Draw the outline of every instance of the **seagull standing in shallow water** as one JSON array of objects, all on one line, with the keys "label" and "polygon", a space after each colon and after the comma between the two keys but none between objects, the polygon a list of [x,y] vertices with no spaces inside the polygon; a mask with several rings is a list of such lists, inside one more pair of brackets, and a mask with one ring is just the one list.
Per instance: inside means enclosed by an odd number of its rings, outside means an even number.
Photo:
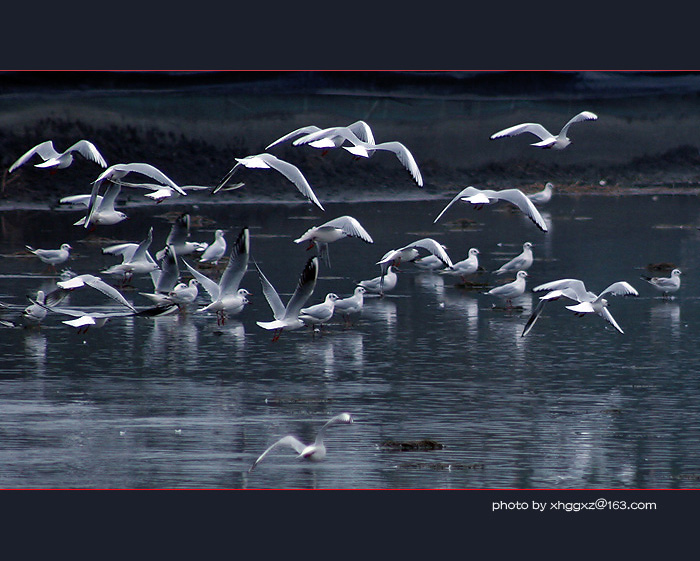
[{"label": "seagull standing in shallow water", "polygon": [[36,255],[39,259],[50,267],[56,268],[56,266],[65,262],[70,258],[70,251],[72,248],[69,244],[65,243],[60,246],[60,249],[35,249],[28,245],[25,246],[27,250]]},{"label": "seagull standing in shallow water", "polygon": [[546,204],[551,200],[554,186],[551,182],[548,182],[541,191],[529,194],[527,196],[531,201],[537,205],[542,204]]},{"label": "seagull standing in shallow water", "polygon": [[655,288],[663,293],[663,297],[668,297],[670,293],[673,293],[678,291],[681,285],[680,275],[682,274],[680,269],[672,269],[670,277],[652,277],[642,276],[641,278],[645,280]]},{"label": "seagull standing in shallow water", "polygon": [[326,456],[326,448],[323,439],[327,428],[336,424],[352,424],[354,421],[350,413],[342,413],[328,420],[320,429],[313,444],[306,445],[293,435],[287,435],[276,442],[261,454],[250,467],[249,472],[252,472],[268,453],[280,446],[288,446],[294,449],[297,453],[299,458],[315,461],[322,461]]},{"label": "seagull standing in shallow water", "polygon": [[554,135],[538,123],[524,123],[507,128],[493,134],[490,138],[492,140],[500,138],[519,135],[525,133],[529,133],[539,137],[541,141],[531,144],[533,146],[548,149],[562,150],[567,147],[571,142],[567,135],[569,127],[575,123],[583,121],[596,120],[598,115],[588,111],[583,111],[572,118],[561,130],[558,135]]},{"label": "seagull standing in shallow water", "polygon": [[484,294],[498,297],[505,300],[508,308],[512,308],[512,300],[523,295],[526,287],[526,277],[528,276],[526,271],[518,271],[515,281],[493,288]]},{"label": "seagull standing in shallow water", "polygon": [[494,271],[494,274],[499,275],[512,272],[529,269],[533,262],[534,261],[532,249],[532,243],[526,241],[523,245],[523,252],[500,267],[498,270]]}]

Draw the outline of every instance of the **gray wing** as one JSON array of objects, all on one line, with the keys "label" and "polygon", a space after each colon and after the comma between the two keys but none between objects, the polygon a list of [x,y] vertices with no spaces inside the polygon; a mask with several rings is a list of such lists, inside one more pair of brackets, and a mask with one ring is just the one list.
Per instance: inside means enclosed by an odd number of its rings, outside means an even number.
[{"label": "gray wing", "polygon": [[150,246],[152,242],[153,231],[153,227],[150,227],[147,236],[144,240],[139,243],[131,259],[130,260],[131,262],[135,261],[148,260],[146,255]]},{"label": "gray wing", "polygon": [[85,158],[98,164],[103,168],[107,168],[107,163],[94,144],[86,140],[80,140],[66,150],[64,153],[75,151],[81,154]]},{"label": "gray wing", "polygon": [[281,137],[270,144],[265,148],[267,150],[272,147],[287,141],[293,138],[304,135],[310,134],[317,131],[321,130],[320,128],[314,125],[310,125],[303,127],[299,128]]},{"label": "gray wing", "polygon": [[530,199],[521,191],[517,189],[506,189],[499,191],[494,191],[494,196],[501,200],[505,200],[515,205],[533,221],[543,232],[547,232],[548,229],[546,224],[540,213]]},{"label": "gray wing", "polygon": [[571,125],[578,122],[592,120],[597,120],[597,115],[591,112],[587,111],[583,111],[572,118],[561,130],[559,134],[566,136],[568,130]]},{"label": "gray wing", "polygon": [[547,301],[548,300],[539,300],[533,311],[527,321],[524,327],[521,337],[523,337],[528,334],[533,327],[535,323],[540,316]]},{"label": "gray wing", "polygon": [[173,224],[167,238],[166,245],[181,246],[186,242],[190,234],[190,214],[184,213],[177,218]]},{"label": "gray wing", "polygon": [[221,190],[230,179],[238,168],[242,165],[244,165],[239,162],[237,162],[227,173],[211,191],[211,194],[214,194]]},{"label": "gray wing", "polygon": [[530,133],[536,136],[542,140],[545,140],[554,137],[551,133],[539,123],[522,123],[499,131],[491,135],[490,139],[514,136],[525,133]]},{"label": "gray wing", "polygon": [[321,210],[325,210],[315,195],[303,174],[297,167],[270,154],[265,153],[258,156],[271,167],[283,175],[294,184],[301,193],[319,207]]},{"label": "gray wing", "polygon": [[24,164],[35,155],[38,155],[45,161],[51,158],[54,158],[60,155],[55,149],[51,140],[48,140],[32,148],[24,154],[16,161],[11,166],[8,171],[11,173]]},{"label": "gray wing", "polygon": [[107,169],[96,181],[110,177],[110,173],[117,173],[121,178],[129,173],[139,173],[170,187],[182,195],[188,195],[185,191],[171,179],[156,167],[146,163],[131,163],[127,164],[116,164]]},{"label": "gray wing", "polygon": [[114,183],[110,183],[100,202],[95,206],[101,211],[105,210],[112,211],[114,210],[115,201],[121,190],[121,185]]},{"label": "gray wing", "polygon": [[599,294],[598,299],[602,298],[605,294],[620,295],[628,295],[639,296],[637,290],[625,281],[619,281],[612,284]]},{"label": "gray wing", "polygon": [[373,149],[390,151],[394,153],[402,164],[409,172],[419,186],[423,187],[423,179],[417,164],[412,154],[404,145],[399,142],[383,142],[372,147]]},{"label": "gray wing", "polygon": [[127,262],[131,260],[135,252],[139,245],[135,243],[123,243],[106,247],[102,249],[102,254],[109,254],[118,255],[122,256],[122,263]]},{"label": "gray wing", "polygon": [[171,246],[166,246],[165,253],[159,264],[161,268],[151,272],[151,277],[154,281],[154,289],[156,293],[167,293],[171,291],[177,283],[180,275],[179,267],[177,261],[177,256]]},{"label": "gray wing", "polygon": [[359,222],[358,220],[351,216],[345,215],[332,220],[322,225],[321,227],[338,228],[342,230],[347,236],[355,237],[359,238],[368,243],[373,243],[373,240],[370,235]]},{"label": "gray wing", "polygon": [[303,136],[292,142],[295,146],[307,144],[326,138],[332,138],[340,137],[356,145],[362,145],[363,143],[352,130],[347,127],[331,127],[324,129],[320,129],[317,131]]},{"label": "gray wing", "polygon": [[220,295],[220,291],[219,284],[195,269],[191,266],[183,259],[183,261],[190,272],[194,277],[207,292],[210,296],[211,300],[214,301],[218,300]]},{"label": "gray wing", "polygon": [[273,313],[274,320],[280,320],[284,317],[285,311],[285,307],[278,294],[272,285],[262,272],[256,262],[256,268],[258,272],[261,283],[263,293]]},{"label": "gray wing", "polygon": [[234,243],[227,266],[222,275],[219,283],[220,291],[220,296],[231,294],[236,292],[248,267],[250,249],[249,230],[246,226],[242,230],[237,239]]},{"label": "gray wing", "polygon": [[82,275],[85,284],[101,292],[107,296],[115,300],[135,312],[136,310],[116,288],[103,281],[98,277],[91,275]]},{"label": "gray wing", "polygon": [[253,471],[256,466],[262,461],[264,457],[274,449],[280,446],[289,446],[295,450],[299,455],[303,451],[306,446],[294,436],[289,435],[282,438],[273,444],[258,457],[249,469],[249,471]]},{"label": "gray wing", "polygon": [[307,263],[300,276],[296,289],[288,303],[285,309],[284,318],[292,317],[294,318],[298,316],[301,309],[312,294],[314,290],[318,275],[318,257],[312,257]]},{"label": "gray wing", "polygon": [[443,209],[434,221],[435,224],[447,210],[457,201],[464,197],[472,196],[482,191],[472,186],[468,186],[457,194]]}]

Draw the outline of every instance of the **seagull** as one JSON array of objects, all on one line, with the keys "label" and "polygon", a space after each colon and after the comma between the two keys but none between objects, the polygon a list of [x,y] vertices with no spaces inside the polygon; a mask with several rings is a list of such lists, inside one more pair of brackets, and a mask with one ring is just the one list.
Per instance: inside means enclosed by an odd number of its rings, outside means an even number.
[{"label": "seagull", "polygon": [[186,195],[187,193],[159,169],[147,163],[129,163],[125,164],[116,164],[111,166],[101,173],[93,183],[88,209],[87,218],[83,226],[87,229],[92,223],[92,216],[96,209],[96,199],[99,193],[102,183],[106,181],[113,182],[119,182],[120,186],[131,186],[128,184],[121,182],[121,179],[131,173],[136,173],[150,178],[176,191],[182,195]]},{"label": "seagull", "polygon": [[56,150],[51,140],[47,140],[30,149],[11,165],[8,171],[11,173],[31,159],[35,154],[42,158],[43,162],[35,165],[35,167],[42,168],[61,169],[69,166],[74,162],[73,153],[77,152],[87,159],[98,164],[103,168],[107,168],[107,163],[93,143],[86,140],[80,140],[61,153]]},{"label": "seagull", "polygon": [[363,141],[353,131],[346,127],[332,127],[308,134],[292,142],[294,146],[317,143],[321,141],[331,141],[332,145],[340,138],[348,141],[353,145],[341,147],[357,157],[370,158],[376,150],[393,152],[401,163],[409,172],[419,187],[423,187],[423,179],[417,164],[412,154],[402,143],[394,141],[378,143]]},{"label": "seagull", "polygon": [[479,265],[478,260],[479,250],[476,248],[470,248],[467,258],[454,264],[451,268],[446,268],[440,271],[439,274],[452,275],[459,275],[464,283],[467,280],[464,278],[477,272]]},{"label": "seagull", "polygon": [[529,269],[533,262],[532,243],[526,241],[523,245],[523,250],[520,254],[501,266],[498,270],[494,271],[494,274],[499,275],[512,272]]},{"label": "seagull", "polygon": [[[121,186],[117,184],[110,184],[103,195],[97,195],[95,199],[91,220],[91,225],[95,226],[114,225],[128,218],[125,213],[115,210],[114,206],[117,197],[121,190]],[[91,194],[66,196],[59,200],[59,204],[67,204],[83,206],[88,209],[91,199]],[[73,224],[76,226],[84,225],[88,218],[88,215]]]},{"label": "seagull", "polygon": [[453,264],[443,245],[431,238],[424,238],[413,242],[401,248],[392,250],[386,253],[377,263],[382,269],[383,274],[390,265],[397,267],[404,261],[413,261],[420,255],[419,250],[422,249],[427,251],[436,257],[447,267],[451,267]]},{"label": "seagull", "polygon": [[268,153],[255,154],[242,158],[236,158],[236,163],[232,169],[219,181],[218,185],[211,190],[211,194],[215,194],[224,187],[231,177],[240,166],[248,168],[267,169],[274,169],[283,175],[296,186],[299,191],[308,199],[315,204],[322,210],[325,210],[317,198],[303,174],[296,166],[280,159],[273,155]]},{"label": "seagull", "polygon": [[126,283],[136,274],[142,274],[149,273],[159,268],[157,262],[153,259],[148,250],[152,242],[153,227],[151,227],[146,238],[138,244],[120,244],[103,249],[103,253],[118,254],[122,256],[122,263],[110,267],[102,272],[105,274],[117,274],[123,277]]},{"label": "seagull", "polygon": [[682,274],[680,269],[673,269],[671,272],[670,277],[652,277],[644,276],[640,277],[663,293],[663,297],[667,297],[671,293],[678,291],[681,285],[680,275]]},{"label": "seagull", "polygon": [[608,309],[608,303],[604,296],[608,294],[613,295],[629,295],[638,296],[638,292],[627,281],[619,281],[610,285],[598,295],[587,290],[583,281],[576,279],[561,279],[536,286],[532,292],[548,292],[540,300],[527,321],[521,336],[524,336],[530,331],[541,314],[546,302],[565,297],[578,303],[566,308],[581,316],[587,313],[596,313],[612,325],[619,333],[624,333],[611,314]]},{"label": "seagull", "polygon": [[498,297],[506,301],[508,308],[512,307],[512,300],[523,295],[526,287],[526,277],[528,276],[527,272],[522,270],[517,272],[516,279],[512,282],[498,286],[485,293],[485,294]]},{"label": "seagull", "polygon": [[168,294],[169,300],[179,306],[191,303],[195,301],[198,295],[198,288],[200,284],[198,280],[194,279],[190,279],[188,283],[178,283]]},{"label": "seagull", "polygon": [[561,130],[558,135],[554,136],[539,123],[525,123],[513,126],[500,131],[493,134],[490,138],[492,140],[504,137],[515,136],[524,133],[530,133],[540,138],[540,142],[530,144],[534,146],[547,149],[563,150],[572,142],[567,136],[568,129],[572,124],[583,121],[596,120],[598,115],[588,111],[583,111],[572,118]]},{"label": "seagull", "polygon": [[[184,213],[177,217],[172,226],[166,240],[166,247],[171,246],[176,255],[181,256],[188,255],[194,252],[203,251],[207,249],[207,243],[188,241],[190,236],[190,225],[191,219],[189,213]],[[160,260],[165,252],[165,247],[155,254],[156,259]]]},{"label": "seagull", "polygon": [[321,225],[310,228],[301,236],[293,241],[298,244],[308,241],[309,243],[307,250],[315,246],[318,248],[319,257],[323,258],[327,265],[330,267],[330,262],[328,250],[328,244],[337,241],[346,237],[353,237],[358,238],[365,242],[370,244],[374,243],[370,235],[359,222],[358,220],[351,216],[345,215],[329,221]]},{"label": "seagull", "polygon": [[365,287],[361,286],[357,286],[354,290],[353,295],[349,297],[336,300],[334,306],[334,313],[338,312],[342,314],[345,320],[345,323],[348,324],[350,314],[361,312],[364,304],[364,295],[367,291]]},{"label": "seagull", "polygon": [[227,265],[218,283],[198,271],[183,260],[189,271],[210,296],[211,303],[197,311],[202,312],[215,312],[217,316],[217,324],[222,326],[225,322],[227,315],[235,315],[241,312],[249,302],[247,298],[251,293],[247,290],[239,287],[248,267],[250,248],[249,228],[244,227],[233,245]]},{"label": "seagull", "polygon": [[393,290],[397,283],[398,276],[394,269],[394,265],[390,265],[382,275],[368,280],[364,280],[358,283],[358,286],[365,288],[366,292],[376,293],[383,297],[385,292]]},{"label": "seagull", "polygon": [[215,241],[205,249],[199,261],[201,263],[210,262],[216,265],[226,252],[227,246],[224,235],[224,231],[218,228],[215,232]]},{"label": "seagull", "polygon": [[328,293],[325,298],[325,302],[301,309],[298,317],[307,325],[315,326],[316,325],[320,325],[330,320],[333,315],[335,302],[340,298],[334,293]]},{"label": "seagull", "polygon": [[551,200],[554,186],[551,182],[547,182],[542,191],[537,192],[526,195],[531,201],[537,205],[540,204],[546,204]]},{"label": "seagull", "polygon": [[295,291],[285,307],[275,289],[256,264],[264,295],[273,312],[274,321],[264,322],[257,321],[257,325],[267,330],[273,330],[275,334],[272,341],[277,341],[283,330],[292,330],[301,328],[305,324],[298,317],[302,308],[313,292],[318,276],[318,257],[309,259],[299,278]]},{"label": "seagull", "polygon": [[45,301],[45,294],[43,290],[39,290],[36,297],[36,301],[31,300],[32,304],[24,309],[22,315],[22,319],[26,327],[30,328],[39,326],[47,314],[47,310],[44,305]]},{"label": "seagull", "polygon": [[[115,185],[131,187],[150,191],[144,195],[144,196],[154,201],[158,204],[169,198],[180,195],[180,192],[167,185],[148,183],[131,183],[116,179],[112,181]],[[211,186],[191,185],[180,186],[181,190],[186,192],[191,191],[211,191]],[[236,189],[242,187],[244,183],[240,183],[227,189],[228,190]]]},{"label": "seagull", "polygon": [[60,246],[60,249],[35,249],[27,244],[26,249],[38,257],[42,262],[46,263],[49,267],[56,268],[56,265],[59,265],[65,262],[69,259],[72,248],[69,244],[65,243]]},{"label": "seagull", "polygon": [[516,206],[532,220],[541,231],[547,232],[547,225],[539,212],[531,200],[521,191],[517,189],[507,189],[498,191],[488,189],[483,191],[470,185],[458,193],[447,205],[440,213],[434,221],[435,224],[449,208],[458,200],[473,204],[477,209],[481,209],[485,205],[492,204],[500,200],[504,200]]},{"label": "seagull", "polygon": [[[374,144],[374,137],[370,127],[365,121],[358,121],[345,127],[357,136],[362,141]],[[299,128],[281,137],[267,146],[266,151],[272,147],[297,137],[306,135],[324,130],[314,125],[311,125]],[[313,147],[326,150],[330,148],[338,148],[347,140],[341,135],[337,136],[329,136],[314,142],[308,144]]]},{"label": "seagull", "polygon": [[[173,291],[175,291],[179,284],[180,271],[177,261],[177,255],[171,246],[166,246],[166,250],[163,256],[158,262],[159,268],[149,272],[153,285],[153,293],[140,293],[159,305],[177,303],[172,296]],[[195,298],[197,288],[195,286]]]},{"label": "seagull", "polygon": [[320,429],[313,444],[305,445],[294,436],[290,435],[283,437],[272,445],[259,456],[252,465],[249,470],[251,473],[266,455],[278,446],[289,446],[295,450],[299,458],[302,458],[313,461],[320,461],[324,459],[326,455],[326,448],[323,439],[327,428],[335,424],[353,424],[353,417],[348,413],[342,413],[328,420]]}]

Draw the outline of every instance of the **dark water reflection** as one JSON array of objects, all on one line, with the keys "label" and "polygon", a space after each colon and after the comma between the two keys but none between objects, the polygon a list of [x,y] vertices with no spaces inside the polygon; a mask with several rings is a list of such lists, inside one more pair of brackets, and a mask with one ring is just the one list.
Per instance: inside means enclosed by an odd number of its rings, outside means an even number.
[{"label": "dark water reflection", "polygon": [[[336,322],[314,339],[307,330],[284,334],[277,343],[254,323],[272,318],[254,271],[243,282],[254,295],[248,309],[219,329],[213,316],[196,315],[117,319],[81,337],[52,313],[39,331],[3,328],[0,346],[0,487],[215,488],[683,488],[696,487],[700,474],[700,373],[700,299],[697,285],[700,203],[693,196],[561,197],[545,208],[551,232],[543,234],[522,216],[497,207],[480,211],[456,208],[443,224],[431,223],[445,201],[329,204],[323,216],[308,204],[129,208],[130,220],[98,234],[117,240],[138,241],[153,224],[155,249],[161,247],[170,227],[163,213],[185,209],[211,220],[193,231],[193,239],[209,241],[216,227],[226,228],[229,241],[246,223],[251,229],[251,254],[286,300],[309,254],[291,241],[309,227],[336,215],[353,214],[372,233],[375,245],[345,239],[331,246],[332,269],[323,269],[310,303],[320,302],[328,291],[348,296],[357,280],[377,276],[376,262],[387,250],[428,235],[446,245],[454,261],[465,258],[469,247],[479,247],[482,265],[490,272],[519,252],[524,240],[534,243],[535,260],[527,285],[565,277],[581,278],[596,293],[615,280],[629,280],[640,292],[639,299],[611,298],[611,311],[626,333],[622,336],[597,317],[576,318],[559,303],[552,303],[527,338],[520,333],[536,298],[527,292],[512,312],[492,308],[492,297],[455,286],[455,280],[405,267],[395,291],[384,298],[368,298],[362,316],[349,329]],[[96,272],[115,262],[73,224],[77,215],[68,212],[8,211],[0,215],[5,235],[0,241],[0,299],[11,307],[2,316],[10,319],[40,287],[51,287],[56,278],[43,274],[39,262],[21,255],[25,243],[50,248],[68,240],[76,249],[69,265],[75,273]],[[329,430],[327,461],[313,465],[296,460],[290,449],[270,455],[252,474],[248,466],[273,441],[289,432],[310,442],[325,419],[342,411],[352,411],[357,423]],[[648,262],[673,262],[684,271],[682,289],[673,300],[664,300],[639,278]],[[442,450],[395,452],[380,447],[387,440],[410,441],[430,438],[444,445]],[[71,294],[71,305],[105,305],[103,298],[88,292]],[[148,304],[137,292],[151,289],[146,276],[125,294],[140,307]],[[463,230],[449,220],[466,217],[478,222]],[[488,272],[480,277],[485,283],[496,280]]]}]

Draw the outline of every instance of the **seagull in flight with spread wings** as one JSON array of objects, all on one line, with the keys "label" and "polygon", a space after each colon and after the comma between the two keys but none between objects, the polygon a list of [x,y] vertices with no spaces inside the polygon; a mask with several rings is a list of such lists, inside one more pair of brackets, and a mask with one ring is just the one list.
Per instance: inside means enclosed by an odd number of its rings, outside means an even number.
[{"label": "seagull in flight with spread wings", "polygon": [[561,150],[567,147],[571,142],[567,135],[569,127],[575,123],[583,121],[596,120],[598,115],[588,111],[583,111],[574,116],[561,130],[556,136],[551,133],[539,123],[524,123],[507,128],[493,134],[490,138],[492,140],[504,137],[516,136],[525,133],[530,133],[540,138],[540,141],[530,145],[542,148],[549,149]]}]

